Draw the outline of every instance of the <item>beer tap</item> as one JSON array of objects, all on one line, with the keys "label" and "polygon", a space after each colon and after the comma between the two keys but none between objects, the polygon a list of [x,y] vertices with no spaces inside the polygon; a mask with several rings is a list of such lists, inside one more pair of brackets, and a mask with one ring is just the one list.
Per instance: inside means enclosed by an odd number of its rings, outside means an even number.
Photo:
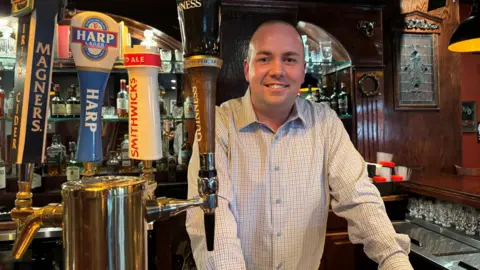
[{"label": "beer tap", "polygon": [[[62,204],[52,204],[26,213],[13,249],[13,258],[20,259],[28,247],[36,231],[42,227],[63,227],[64,269],[129,269],[142,270],[147,268],[147,234],[146,223],[170,218],[192,207],[201,207],[205,213],[205,226],[208,250],[213,250],[214,244],[215,209],[217,205],[217,182],[214,161],[215,139],[215,90],[216,80],[222,63],[218,51],[219,0],[212,0],[207,6],[206,19],[187,12],[181,14],[182,35],[191,38],[196,50],[188,49],[185,64],[192,83],[196,109],[197,139],[199,143],[201,167],[198,180],[199,198],[188,200],[169,198],[145,199],[145,189],[153,180],[150,169],[151,161],[161,156],[161,130],[156,91],[160,61],[158,48],[141,46],[125,48],[124,63],[129,73],[130,91],[129,133],[132,139],[129,149],[129,157],[146,161],[146,169],[141,177],[121,176],[109,176],[95,177],[87,175],[77,181],[69,181],[62,184]],[[82,91],[82,103],[78,158],[84,162],[97,162],[102,157],[100,136],[101,126],[101,99],[110,70],[118,54],[118,24],[109,16],[96,12],[81,12],[71,18],[71,48],[75,61]],[[208,20],[207,26],[216,25],[213,32],[204,33],[205,28],[186,32],[182,22],[186,21],[193,26]],[[24,104],[24,111],[35,112],[36,98]],[[202,48],[214,48],[198,54]],[[204,46],[200,46],[202,41],[209,41]],[[28,194],[21,198],[28,201]]]},{"label": "beer tap", "polygon": [[[53,45],[56,17],[58,9],[59,0],[29,1],[20,2],[12,2],[12,15],[18,17],[17,50],[14,85],[14,111],[12,131],[12,154],[13,160],[17,165],[19,173],[18,186],[14,207],[11,211],[11,216],[17,225],[17,238],[14,244],[13,252],[15,256],[24,252],[30,242],[38,227],[35,223],[54,224],[51,213],[61,208],[53,205],[43,209],[32,208],[32,197],[31,186],[35,164],[43,164],[47,126],[47,114],[49,99],[49,91],[51,84],[51,76],[53,61]],[[48,217],[48,219],[40,219],[41,216]]]},{"label": "beer tap", "polygon": [[190,78],[193,94],[195,109],[196,134],[199,148],[200,162],[200,168],[198,176],[198,184],[199,194],[202,199],[202,208],[204,212],[204,223],[208,250],[212,251],[214,247],[215,212],[218,202],[218,187],[217,172],[215,168],[215,118],[216,82],[223,62],[221,58],[219,42],[220,16],[219,8],[221,0],[204,0],[200,1],[182,0],[177,0],[177,9],[183,46],[185,55],[184,66],[187,74]]}]

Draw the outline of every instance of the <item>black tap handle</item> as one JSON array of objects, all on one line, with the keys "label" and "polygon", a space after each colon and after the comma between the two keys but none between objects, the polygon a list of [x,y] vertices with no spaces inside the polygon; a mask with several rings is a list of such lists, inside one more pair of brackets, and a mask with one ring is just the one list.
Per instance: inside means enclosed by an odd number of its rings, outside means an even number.
[{"label": "black tap handle", "polygon": [[214,213],[210,214],[206,214],[205,212],[204,217],[204,222],[206,238],[207,248],[208,251],[213,251],[214,247],[215,219],[215,215]]}]

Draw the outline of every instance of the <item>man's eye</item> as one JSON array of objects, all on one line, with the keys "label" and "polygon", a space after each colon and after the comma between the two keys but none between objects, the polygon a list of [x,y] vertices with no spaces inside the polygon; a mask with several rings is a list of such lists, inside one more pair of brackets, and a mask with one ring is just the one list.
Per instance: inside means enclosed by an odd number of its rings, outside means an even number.
[{"label": "man's eye", "polygon": [[258,57],[257,62],[264,63],[268,61],[268,58],[266,57],[261,57],[263,58],[259,58]]},{"label": "man's eye", "polygon": [[294,58],[288,58],[285,60],[289,63],[295,63],[298,61]]}]

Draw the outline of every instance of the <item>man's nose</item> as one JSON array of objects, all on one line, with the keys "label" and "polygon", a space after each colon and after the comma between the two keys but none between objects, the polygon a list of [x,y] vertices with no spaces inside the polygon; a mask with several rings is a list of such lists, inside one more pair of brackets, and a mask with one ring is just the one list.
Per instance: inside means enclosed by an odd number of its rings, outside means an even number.
[{"label": "man's nose", "polygon": [[271,65],[270,75],[275,76],[283,76],[285,71],[284,69],[284,65],[283,61],[279,60],[276,60],[272,61],[272,67]]}]

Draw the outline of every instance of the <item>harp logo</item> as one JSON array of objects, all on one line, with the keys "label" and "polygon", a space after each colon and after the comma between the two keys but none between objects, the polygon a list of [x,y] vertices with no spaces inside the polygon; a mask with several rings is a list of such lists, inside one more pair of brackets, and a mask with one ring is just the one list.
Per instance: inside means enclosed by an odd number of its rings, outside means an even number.
[{"label": "harp logo", "polygon": [[82,46],[82,51],[86,57],[92,60],[101,60],[105,56],[108,51],[109,47],[117,48],[117,42],[118,38],[117,33],[113,32],[109,32],[105,23],[101,19],[97,18],[89,18],[83,23],[83,27],[72,27],[72,43],[80,43]]}]

